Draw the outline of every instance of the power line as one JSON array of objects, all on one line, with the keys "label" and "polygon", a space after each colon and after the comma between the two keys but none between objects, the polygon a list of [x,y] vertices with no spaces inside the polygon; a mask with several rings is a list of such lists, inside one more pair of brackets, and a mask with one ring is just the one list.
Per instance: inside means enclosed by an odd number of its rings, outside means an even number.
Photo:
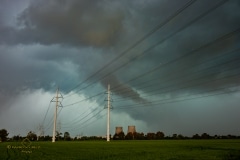
[{"label": "power line", "polygon": [[[83,125],[84,124],[89,121],[93,118],[100,114],[104,109],[102,109],[96,113],[86,120],[81,123]],[[78,127],[81,126],[81,125],[77,124],[75,126],[77,125]],[[73,128],[71,127],[63,127],[66,128]],[[74,130],[78,129],[77,126]]]},{"label": "power line", "polygon": [[[173,103],[179,102],[192,100],[196,99],[209,97],[214,96],[227,94],[234,93],[240,91],[240,89],[236,90],[230,91],[226,91],[222,93],[218,93],[205,95],[196,97],[189,98],[178,100],[174,100],[167,102],[160,102],[165,100],[157,100],[151,103],[153,104],[149,105],[148,106],[149,107],[156,107],[158,106],[154,106],[154,105]],[[132,105],[128,105],[116,107],[116,109],[126,109],[135,108],[146,107],[146,106],[142,106],[145,104],[140,105],[138,104],[134,104]]]},{"label": "power line", "polygon": [[[84,112],[83,110],[81,114],[79,111],[75,110],[75,111],[69,108],[63,108],[69,110],[76,114],[77,116],[78,117],[74,118],[72,116],[70,117],[74,119],[70,120],[70,122],[63,123],[63,125],[68,125],[66,124],[73,123],[75,121],[76,121],[90,111],[91,108],[92,107],[89,107],[85,108]],[[82,107],[81,108],[82,110]]]},{"label": "power line", "polygon": [[[52,117],[49,122],[46,126],[44,126],[45,131],[47,131],[51,128],[52,128],[53,123],[54,119],[54,117]],[[61,107],[57,114],[59,116],[62,110],[62,107]]]},{"label": "power line", "polygon": [[[100,114],[103,110],[101,110],[94,114],[93,114],[95,112],[96,111],[97,111],[98,108],[95,108],[94,110],[89,112],[88,114],[83,117],[80,118],[80,115],[79,118],[77,118],[65,124],[66,125],[67,125],[69,126],[67,127],[63,127],[66,128],[72,128],[72,127],[77,125],[79,129],[79,123],[82,122],[81,124],[86,124],[84,123],[90,120]],[[109,108],[110,95],[110,91],[108,88],[108,106]],[[92,116],[83,122],[82,121],[88,117],[88,116],[92,114],[94,115],[92,115]],[[71,124],[71,126],[68,125],[69,124]]]},{"label": "power line", "polygon": [[[96,108],[94,109],[88,113],[88,114],[83,117],[82,118],[79,114],[79,117],[67,123],[66,123],[62,125],[67,125],[71,123],[71,125],[77,124],[78,123],[85,119],[87,117],[98,109],[99,108]],[[70,125],[68,128],[71,127]],[[79,118],[80,118],[80,119],[79,120]]]},{"label": "power line", "polygon": [[225,76],[224,78],[226,78]]},{"label": "power line", "polygon": [[[238,29],[224,35],[215,39],[212,41],[201,46],[197,48],[192,50],[192,51],[186,53],[181,56],[167,62],[163,64],[161,64],[154,68],[150,70],[149,71],[139,75],[136,77],[129,80],[123,83],[127,83],[135,80],[145,76],[165,67],[168,65],[178,61],[182,59],[187,57],[187,56],[195,54],[199,51],[212,45],[223,40],[225,40],[231,37],[236,35],[240,30],[240,28],[238,28]],[[116,86],[112,88],[114,92],[114,89],[118,88],[120,86]]]},{"label": "power line", "polygon": [[[172,81],[170,80],[176,81],[176,78],[178,83],[177,84],[173,84],[171,83],[167,86],[164,85],[164,87],[158,88],[159,87],[154,87],[154,90],[148,91],[148,93],[151,92],[153,92],[173,87],[174,85],[176,86],[180,84],[189,84],[189,82],[191,82],[195,80],[205,79],[209,76],[212,76],[212,73],[208,73],[208,75],[205,74],[201,77],[196,77],[195,79],[191,79],[187,81],[184,81],[183,83],[179,80],[184,79],[188,76],[190,77],[197,73],[205,71],[210,69],[214,69],[219,66],[221,65],[228,64],[232,65],[231,62],[238,61],[240,60],[240,58],[236,59],[234,59],[230,61],[220,64],[213,66],[210,67],[203,70],[198,71],[191,73],[191,76],[189,73],[185,75],[183,73],[182,77],[178,78],[180,77],[172,77],[172,79],[166,79],[165,81],[169,83],[170,82]],[[213,74],[222,73],[223,73],[230,70],[235,70],[239,68],[235,68],[235,66],[232,67],[234,68],[229,68],[224,70],[218,71],[220,72],[216,72]],[[155,85],[157,84],[153,83],[146,86],[142,87],[137,87],[137,88],[142,90],[146,88],[152,87],[153,86],[157,86]],[[128,91],[122,92],[119,93],[124,94],[128,93]],[[119,99],[115,99],[115,100],[122,99],[124,98],[117,98]],[[148,97],[146,96],[142,96],[142,98],[144,97]],[[128,96],[130,96],[129,93]],[[162,81],[161,83],[163,83]]]},{"label": "power line", "polygon": [[[98,118],[91,122],[87,124],[86,124],[83,126],[77,129],[81,129],[84,128],[97,121],[100,119],[102,119],[107,113],[104,114],[99,116]],[[93,116],[91,119],[94,118]],[[101,113],[100,111],[99,115]],[[96,116],[95,115],[95,117],[96,117]],[[89,120],[90,120],[90,119],[89,118]]]},{"label": "power line", "polygon": [[[194,62],[192,67],[191,68],[205,64],[206,66],[206,64],[216,60],[230,56],[230,55],[233,56],[232,54],[236,54],[236,52],[240,50],[240,48],[238,48],[232,51],[228,52],[227,52],[217,56],[213,57],[210,59],[204,60],[203,62],[199,63]],[[164,76],[169,78],[167,79],[164,80],[173,80],[167,75],[176,75],[178,73],[182,73],[182,71],[184,71],[189,70],[189,66],[187,65],[188,66],[173,68],[176,69],[174,72],[172,71],[168,73]],[[225,65],[223,64],[234,62],[232,61],[236,61],[240,58],[233,58],[233,60],[219,64],[205,68],[201,70],[198,70],[192,73],[191,74],[191,75],[194,74],[201,72],[204,70],[210,69],[216,67],[220,65]],[[158,77],[151,79],[134,85],[134,87],[143,85],[147,84],[152,81],[154,80],[158,80],[160,78]],[[113,91],[118,92],[123,90],[127,90],[124,88],[119,88],[121,89],[116,89]],[[181,74],[182,77],[185,75]],[[114,87],[117,88],[118,88],[118,86]],[[172,78],[174,78],[173,76]],[[176,78],[175,79],[176,81]],[[162,84],[162,81],[161,82]]]},{"label": "power line", "polygon": [[42,124],[43,125],[46,119],[47,114],[50,108],[51,102],[50,100],[48,107],[48,108],[45,114]]},{"label": "power line", "polygon": [[73,90],[77,88],[95,76],[99,73],[101,72],[112,64],[120,58],[124,56],[126,54],[131,50],[141,43],[146,39],[152,35],[154,33],[161,28],[166,24],[177,16],[190,6],[195,2],[197,1],[195,0],[189,0],[184,6],[179,9],[173,14],[170,16],[165,20],[161,23],[159,24],[155,27],[149,32],[141,38],[128,48],[121,53],[116,57],[110,61],[110,62],[105,65],[100,69],[98,70],[93,74],[86,79],[82,82],[74,87],[69,91],[66,93],[68,93]]},{"label": "power line", "polygon": [[[131,47],[126,50],[116,57],[111,61],[89,77],[75,87],[69,91],[67,93],[79,87],[83,84],[85,83],[101,72],[107,67],[111,65],[116,61],[122,57],[138,45],[143,41],[148,37],[150,36],[150,35],[143,39],[142,40],[142,41],[138,41],[132,45],[132,49]],[[131,62],[135,60],[141,56],[149,51],[156,46],[160,44],[158,42],[150,47],[142,53],[131,59],[117,68],[108,73],[102,77],[100,78],[102,79],[108,76],[117,71]],[[65,105],[65,107],[68,106],[72,106],[76,104],[92,98],[96,97],[100,95],[100,93],[82,100],[69,104]],[[171,34],[166,38],[165,39],[160,41],[160,43],[164,42],[165,41],[172,36],[177,33],[184,29],[184,27],[181,27],[181,28]],[[193,20],[186,24],[189,24],[187,25],[183,25],[186,27],[190,25],[194,22],[197,21],[195,18],[195,21]],[[166,66],[166,64],[170,64],[175,62],[177,61],[171,60],[170,63],[168,62],[160,66]],[[221,1],[217,6],[216,8],[221,5],[227,1]],[[204,46],[206,46],[202,48],[209,47],[207,46],[214,44],[210,42],[209,44],[202,45]],[[133,78],[134,80],[139,79],[144,76],[138,76]],[[189,54],[195,53],[199,51],[198,49],[195,49],[193,53],[192,50]],[[204,16],[210,13],[210,10],[201,15],[203,16]],[[81,89],[81,90],[86,88],[93,84],[92,83],[82,88]],[[177,59],[182,59],[181,57],[177,57]],[[230,37],[226,37],[222,39],[226,39]],[[200,19],[201,16],[197,16],[199,17],[197,19]],[[239,28],[235,33],[238,33]],[[45,122],[46,116],[46,115],[45,115],[44,120]],[[152,72],[152,69],[149,71]],[[153,72],[156,71],[155,69]],[[191,2],[190,0],[189,4]],[[158,30],[157,28],[156,32]],[[233,32],[232,36],[234,34]],[[151,33],[152,34],[155,32]],[[213,42],[215,43],[214,40]],[[131,81],[126,81],[129,82]],[[184,55],[183,57],[185,57]],[[159,67],[158,69],[160,69]],[[116,87],[117,89],[117,86]]]},{"label": "power line", "polygon": [[[150,47],[140,54],[134,57],[128,61],[124,63],[120,66],[112,71],[103,76],[100,80],[101,80],[112,74],[112,73],[117,71],[125,66],[131,62],[139,58],[154,48],[160,44],[164,42],[168,39],[172,37],[174,35],[183,30],[194,23],[210,13],[228,1],[229,0],[223,0],[218,3],[213,7],[209,9],[205,12],[189,22],[188,23],[177,30],[162,40],[161,40]],[[86,86],[82,88],[81,89],[81,90],[85,89],[90,86],[97,82],[98,80],[95,81]],[[164,22],[166,23],[162,23],[162,26],[166,24],[170,21],[170,17],[169,19]],[[136,47],[135,45],[133,48]],[[129,51],[128,49],[127,51]]]},{"label": "power line", "polygon": [[[75,119],[70,122],[65,123],[64,125],[67,125],[69,126],[64,128],[70,128],[74,125],[77,125],[78,124],[85,119],[90,115],[92,114],[100,108],[97,107],[91,111],[86,115],[82,117],[81,116],[80,114],[79,117]],[[99,105],[102,106],[104,102],[101,104]],[[71,126],[68,125],[69,124],[71,123]]]},{"label": "power line", "polygon": [[[167,93],[175,91],[175,92],[181,90],[186,89],[192,87],[200,86],[204,84],[208,84],[214,82],[214,81],[218,81],[229,78],[239,77],[239,73],[237,73],[237,74],[225,76],[217,79],[211,80],[213,81],[200,82],[196,84],[191,85],[187,85],[177,88],[170,89],[166,91],[162,90],[163,89],[164,89],[164,87],[162,88],[153,90],[150,92],[162,91],[160,92],[155,93],[151,94],[146,95],[148,96],[142,96],[145,97],[154,96],[163,94],[167,94]],[[166,88],[172,87],[170,86],[166,87],[165,88]],[[117,102],[116,100],[115,102]]]},{"label": "power line", "polygon": [[[104,79],[105,78],[115,72],[119,70],[130,63],[138,59],[151,50],[157,46],[161,44],[175,35],[194,23],[199,20],[213,11],[228,1],[229,0],[225,0],[221,1],[215,6],[209,9],[205,12],[189,22],[188,23],[181,27],[177,30],[163,39],[154,44],[144,51],[136,56],[131,58],[130,60],[122,64],[117,68],[103,76],[100,80]],[[86,88],[85,86],[84,90]]]},{"label": "power line", "polygon": [[[131,61],[135,60],[152,49],[158,45],[171,37],[177,33],[181,31],[190,25],[194,23],[203,17],[207,15],[211,12],[216,9],[220,6],[224,4],[224,3],[228,1],[229,0],[223,0],[218,3],[213,7],[209,9],[205,12],[194,19],[192,20],[188,23],[174,32],[164,39],[150,47],[139,55],[123,64],[121,66],[114,70],[115,71],[119,70],[120,69],[124,66],[131,62]],[[106,78],[108,76],[113,73],[113,71],[109,73],[102,77],[102,79]],[[81,89],[84,89],[88,87],[93,84],[89,84],[89,85]],[[76,104],[74,103],[73,103],[71,104]],[[79,102],[81,102],[80,100]],[[77,101],[76,103],[78,103]],[[71,105],[70,103],[69,105]]]},{"label": "power line", "polygon": [[97,94],[89,97],[76,102],[69,104],[64,105],[64,107],[67,107],[72,106],[81,102],[92,99],[92,98],[97,97],[103,94],[105,92],[101,92]]}]

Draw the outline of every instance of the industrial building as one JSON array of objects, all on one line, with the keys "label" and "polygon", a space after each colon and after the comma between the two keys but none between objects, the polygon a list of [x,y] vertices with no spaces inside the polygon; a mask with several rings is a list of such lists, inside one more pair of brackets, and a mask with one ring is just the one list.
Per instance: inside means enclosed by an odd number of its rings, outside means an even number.
[{"label": "industrial building", "polygon": [[135,126],[128,126],[128,132],[126,133],[135,133],[136,131],[136,130]]},{"label": "industrial building", "polygon": [[119,134],[119,133],[123,132],[123,127],[116,127],[115,134]]}]

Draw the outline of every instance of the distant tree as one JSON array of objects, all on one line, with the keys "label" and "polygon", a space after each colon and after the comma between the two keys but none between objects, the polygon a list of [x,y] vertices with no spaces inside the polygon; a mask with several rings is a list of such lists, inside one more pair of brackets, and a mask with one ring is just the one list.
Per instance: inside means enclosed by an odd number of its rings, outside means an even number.
[{"label": "distant tree", "polygon": [[237,137],[237,136],[229,134],[227,135],[228,139],[236,139]]},{"label": "distant tree", "polygon": [[147,133],[147,138],[148,140],[152,140],[156,139],[156,134],[154,133]]},{"label": "distant tree", "polygon": [[113,137],[113,140],[120,140],[118,134],[115,133]]},{"label": "distant tree", "polygon": [[87,140],[90,139],[86,136],[83,136],[82,135],[81,140]]},{"label": "distant tree", "polygon": [[71,140],[70,133],[69,132],[65,132],[64,135],[64,140],[69,141]]},{"label": "distant tree", "polygon": [[209,134],[205,133],[204,132],[201,136],[202,139],[210,139],[211,138]]},{"label": "distant tree", "polygon": [[173,134],[172,137],[173,139],[177,139],[178,134],[177,136],[177,134]]},{"label": "distant tree", "polygon": [[62,133],[58,131],[56,131],[56,140],[58,140],[58,141],[62,139],[61,134],[62,136]]},{"label": "distant tree", "polygon": [[140,140],[144,140],[145,138],[145,137],[144,133],[136,133],[136,137],[135,135],[136,138],[134,139]]},{"label": "distant tree", "polygon": [[20,135],[15,136],[17,135],[13,136],[12,139],[13,141],[17,141],[21,140],[20,137]]},{"label": "distant tree", "polygon": [[98,136],[91,136],[90,135],[89,140],[102,140],[102,137]]},{"label": "distant tree", "polygon": [[213,137],[214,139],[218,139],[221,138],[217,135],[214,135]]},{"label": "distant tree", "polygon": [[165,136],[163,132],[158,131],[156,134],[156,139],[164,139],[164,135]]},{"label": "distant tree", "polygon": [[126,137],[125,136],[124,132],[121,132],[117,135],[120,137],[118,138],[122,140]]},{"label": "distant tree", "polygon": [[1,129],[0,132],[0,141],[4,142],[5,141],[7,140],[7,137],[9,133],[8,133],[6,129]]},{"label": "distant tree", "polygon": [[177,138],[180,139],[184,139],[184,136],[182,134],[178,134]]},{"label": "distant tree", "polygon": [[46,136],[44,136],[44,141],[52,141],[52,137],[48,135]]},{"label": "distant tree", "polygon": [[197,134],[196,134],[192,136],[192,139],[200,139],[201,137]]},{"label": "distant tree", "polygon": [[38,141],[44,141],[44,136],[39,136],[38,139]]},{"label": "distant tree", "polygon": [[229,138],[225,135],[223,135],[219,137],[221,138],[219,139],[227,139]]},{"label": "distant tree", "polygon": [[27,135],[27,136],[26,139],[27,137],[30,141],[34,141],[37,140],[37,136],[34,132],[30,131]]},{"label": "distant tree", "polygon": [[122,140],[126,137],[125,136],[124,132],[121,132],[117,134],[114,134],[113,139],[116,140]]},{"label": "distant tree", "polygon": [[131,132],[129,132],[125,137],[126,140],[133,140],[134,138],[134,134]]}]

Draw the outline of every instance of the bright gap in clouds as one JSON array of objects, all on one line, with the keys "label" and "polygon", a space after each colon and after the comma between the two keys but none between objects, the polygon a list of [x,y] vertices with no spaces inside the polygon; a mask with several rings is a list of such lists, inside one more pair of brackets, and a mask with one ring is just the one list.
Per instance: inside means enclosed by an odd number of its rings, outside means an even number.
[{"label": "bright gap in clouds", "polygon": [[[15,135],[26,136],[29,131],[33,131],[39,135],[40,133],[39,127],[43,124],[44,130],[44,135],[52,135],[53,123],[53,119],[55,107],[55,102],[50,103],[51,99],[53,99],[57,94],[53,92],[47,92],[42,89],[36,90],[27,90],[23,91],[17,96],[9,103],[8,108],[5,112],[1,114],[0,120],[3,128],[7,128],[9,133],[9,138]],[[63,107],[64,108],[58,107],[58,112],[57,129],[60,129],[60,133],[69,132],[72,137],[79,135],[94,136],[106,136],[106,114],[107,110],[103,108],[106,106],[106,102],[104,100],[104,94],[98,98],[103,102],[101,106],[95,101],[87,101],[68,107],[64,107],[64,105],[69,104],[73,101],[81,100],[87,98],[82,95],[75,95],[73,99],[67,100],[67,99],[62,101]],[[147,132],[147,126],[145,122],[140,120],[135,120],[126,113],[113,110],[111,112],[111,128],[110,133],[113,135],[115,132],[115,126],[122,126],[126,134],[128,125],[135,125],[138,132]]]},{"label": "bright gap in clouds", "polygon": [[9,137],[20,134],[22,136],[26,136],[29,131],[33,131],[37,133],[39,125],[41,125],[44,116],[49,104],[49,102],[54,95],[54,93],[46,92],[41,89],[37,89],[39,90],[26,90],[22,92],[17,96],[11,99],[11,101],[8,105],[8,107],[3,114],[3,112],[2,111],[0,119],[1,123],[1,127],[5,128],[7,129],[9,133]]}]

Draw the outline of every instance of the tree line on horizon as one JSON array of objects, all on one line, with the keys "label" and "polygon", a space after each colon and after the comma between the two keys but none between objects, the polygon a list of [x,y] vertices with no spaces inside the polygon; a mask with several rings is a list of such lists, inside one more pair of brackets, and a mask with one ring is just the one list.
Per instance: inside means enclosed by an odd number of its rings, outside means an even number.
[{"label": "tree line on horizon", "polygon": [[[195,133],[192,137],[184,136],[181,134],[174,134],[171,136],[165,136],[164,132],[159,131],[155,133],[151,132],[148,132],[147,134],[135,132],[130,132],[125,135],[124,132],[116,133],[115,133],[112,138],[112,135],[110,135],[110,139],[115,140],[154,140],[173,139],[177,140],[188,139],[240,139],[240,136],[233,135],[227,134],[229,135],[216,135],[212,136],[206,133],[200,134],[202,135],[196,134]],[[25,137],[19,135],[15,135],[9,139],[8,134],[9,134],[6,129],[1,129],[0,132],[0,142],[9,141],[21,141],[27,138],[31,141],[52,141],[52,136],[47,135],[45,136],[39,136],[34,132],[30,131]],[[76,137],[72,138],[69,132],[64,132],[64,134],[57,132],[56,135],[55,140],[58,141],[75,141],[96,140],[106,140],[106,137],[96,136],[88,136]]]},{"label": "tree line on horizon", "polygon": [[151,132],[147,133],[147,134],[135,132],[134,133],[130,132],[125,135],[124,132],[119,132],[121,133],[116,134],[113,136],[113,140],[153,140],[170,139],[240,139],[240,136],[233,135],[227,134],[229,135],[216,135],[212,136],[206,133],[200,134],[202,135],[196,134],[195,133],[192,137],[184,136],[181,134],[174,134],[171,136],[165,136],[165,134],[163,132],[159,131],[155,133]]}]

